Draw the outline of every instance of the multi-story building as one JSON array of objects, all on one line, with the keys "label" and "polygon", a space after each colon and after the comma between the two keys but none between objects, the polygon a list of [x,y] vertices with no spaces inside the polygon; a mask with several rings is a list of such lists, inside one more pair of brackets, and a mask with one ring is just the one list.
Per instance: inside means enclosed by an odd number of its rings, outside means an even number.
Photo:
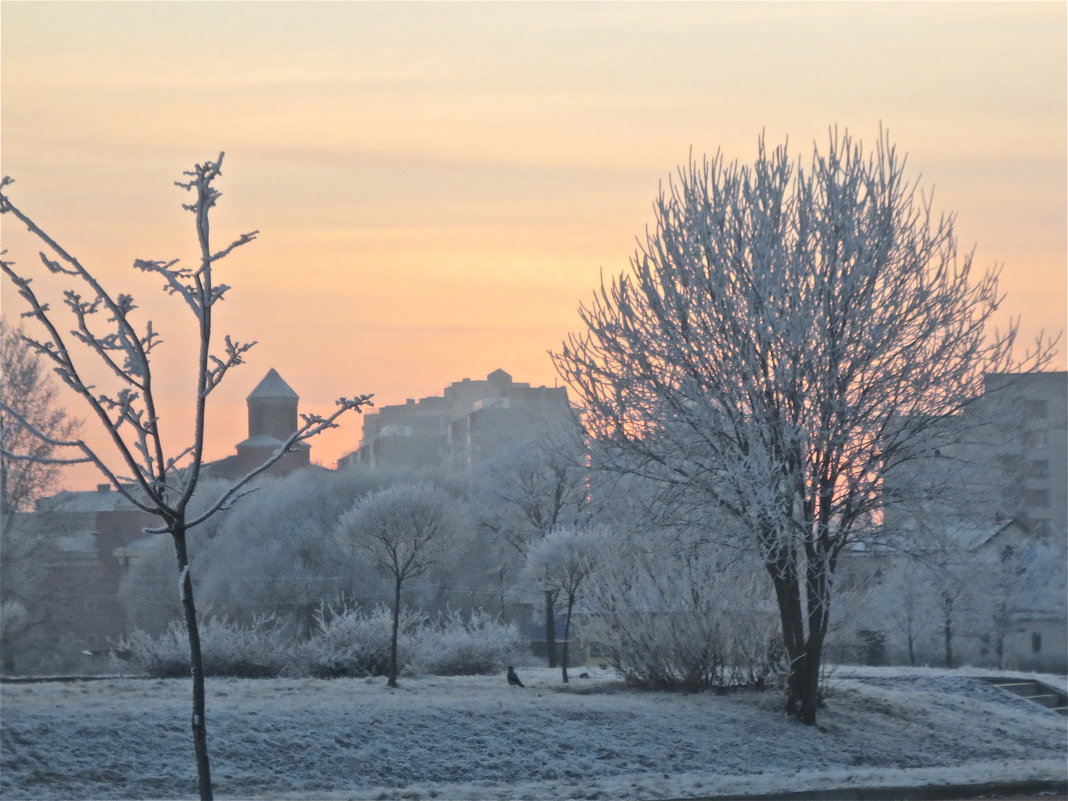
[{"label": "multi-story building", "polygon": [[989,522],[1016,520],[1036,535],[1068,540],[1068,372],[1043,372],[1026,374],[993,374],[985,377],[983,394],[960,415],[946,420],[931,433],[930,454],[906,463],[888,479],[887,525],[892,529],[943,528],[952,522],[985,526]]},{"label": "multi-story building", "polygon": [[909,630],[908,653],[925,661],[945,660],[947,631],[953,630],[953,660],[1001,666],[1064,671],[1068,660],[1068,372],[986,375],[983,394],[963,412],[932,428],[927,454],[906,463],[887,478],[884,529],[898,548],[875,547],[843,553],[837,578],[843,606],[850,607],[850,586],[867,588],[867,600],[845,614],[857,613],[844,632],[845,646],[866,649],[875,641],[890,659],[902,659],[904,628]]},{"label": "multi-story building", "polygon": [[382,467],[447,466],[467,468],[490,459],[504,448],[537,438],[572,431],[575,421],[564,387],[533,387],[528,383],[515,382],[508,373],[498,368],[482,380],[463,379],[446,387],[442,395],[409,400],[404,404],[385,406],[376,412],[365,414],[360,448],[339,460],[339,470],[355,466]]},{"label": "multi-story building", "polygon": [[1068,537],[1068,388],[1068,372],[1042,372],[1029,374],[1002,374],[988,376],[985,383],[986,392],[974,412],[983,421],[978,431],[975,462],[983,466],[977,479],[990,492],[981,492],[987,514],[1000,519],[1016,519],[1035,534],[1063,541]]}]

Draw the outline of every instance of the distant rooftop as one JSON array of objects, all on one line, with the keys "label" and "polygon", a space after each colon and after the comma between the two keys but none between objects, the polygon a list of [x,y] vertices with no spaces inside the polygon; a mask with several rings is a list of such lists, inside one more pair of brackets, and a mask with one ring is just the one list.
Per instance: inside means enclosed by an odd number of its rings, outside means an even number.
[{"label": "distant rooftop", "polygon": [[279,399],[296,400],[300,397],[285,381],[273,367],[249,395],[246,400],[275,400]]}]

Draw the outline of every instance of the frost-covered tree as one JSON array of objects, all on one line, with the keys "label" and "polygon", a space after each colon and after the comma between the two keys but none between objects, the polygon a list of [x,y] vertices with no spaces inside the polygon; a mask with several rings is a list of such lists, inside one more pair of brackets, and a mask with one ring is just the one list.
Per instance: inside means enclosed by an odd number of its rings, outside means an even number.
[{"label": "frost-covered tree", "polygon": [[[75,435],[80,423],[70,418],[57,396],[57,386],[34,349],[24,338],[22,327],[11,327],[5,319],[0,322],[0,454],[0,524],[5,530],[11,525],[14,512],[30,510],[34,501],[44,495],[55,486],[62,466],[49,460],[56,448],[49,440],[66,440]],[[48,439],[36,438],[23,426],[18,423],[18,418],[33,420]],[[27,455],[34,458],[7,457],[4,452]]]},{"label": "frost-covered tree", "polygon": [[[519,444],[502,452],[481,468],[473,478],[473,496],[481,527],[493,535],[493,541],[498,546],[499,580],[502,585],[509,579],[504,575],[513,560],[519,570],[529,550],[558,526],[580,524],[589,519],[587,484],[588,472],[580,462],[582,450],[575,431],[559,431],[543,440]],[[547,666],[555,668],[557,661],[555,620],[558,590],[545,588],[543,592]]]},{"label": "frost-covered tree", "polygon": [[179,260],[136,260],[133,267],[162,278],[166,292],[179,298],[192,314],[197,354],[191,368],[193,426],[175,450],[178,432],[165,431],[157,397],[157,349],[163,342],[151,321],[139,322],[133,296],[108,290],[88,268],[11,201],[7,187],[13,182],[6,176],[0,184],[0,212],[19,221],[46,250],[39,253],[44,270],[62,285],[62,305],[55,307],[36,289],[31,278],[16,270],[13,261],[0,261],[0,265],[29,309],[23,314],[34,321],[40,333],[20,337],[78,398],[107,441],[107,449],[49,430],[47,419],[34,419],[6,402],[2,411],[34,441],[48,445],[49,453],[41,456],[31,445],[17,452],[5,448],[4,457],[53,464],[90,463],[136,508],[156,516],[161,523],[155,531],[171,535],[177,561],[179,591],[189,643],[193,690],[192,728],[200,797],[213,798],[206,730],[203,665],[188,554],[188,533],[239,498],[247,484],[298,443],[334,426],[339,415],[369,403],[370,395],[341,400],[330,416],[308,415],[271,458],[232,485],[210,507],[190,515],[190,505],[202,476],[207,400],[232,367],[239,365],[252,345],[225,337],[220,347],[214,335],[215,308],[230,288],[216,279],[215,265],[238,248],[254,240],[258,232],[247,232],[220,249],[212,242],[209,216],[221,194],[213,184],[221,173],[223,154],[216,160],[195,165],[177,185],[192,195],[192,201],[182,207],[194,215],[197,247],[196,267],[179,266]]},{"label": "frost-covered tree", "polygon": [[460,502],[439,488],[427,484],[402,483],[368,494],[342,515],[337,524],[336,533],[339,539],[350,544],[391,577],[393,585],[392,609],[393,615],[388,686],[396,688],[398,671],[397,644],[401,611],[403,583],[414,577],[424,575],[434,565],[444,560],[459,544],[472,525],[467,519]]},{"label": "frost-covered tree", "polygon": [[1017,326],[998,333],[991,324],[1002,298],[996,269],[976,275],[971,254],[959,254],[952,216],[937,216],[916,182],[906,178],[904,159],[884,134],[871,152],[850,136],[833,130],[825,147],[814,146],[811,161],[792,160],[785,145],[769,152],[762,139],[753,165],[728,162],[720,155],[681,167],[655,202],[655,224],[638,248],[629,271],[605,284],[580,311],[586,330],[569,338],[554,360],[587,412],[586,423],[606,451],[605,466],[697,489],[735,517],[774,583],[789,669],[786,710],[807,724],[816,723],[820,676],[836,562],[858,526],[867,527],[881,508],[887,472],[931,448],[930,431],[981,394],[983,373],[1035,370],[1049,359],[1052,343],[1042,342],[1020,362],[1013,357]]},{"label": "frost-covered tree", "polygon": [[270,482],[252,503],[242,505],[229,512],[219,531],[192,563],[200,577],[201,597],[214,611],[247,622],[257,615],[272,615],[290,625],[296,633],[305,633],[314,627],[316,610],[324,603],[331,606],[354,601],[365,607],[386,600],[385,588],[364,559],[332,535],[339,518],[359,498],[386,485],[385,477],[370,471],[332,472],[313,467]]},{"label": "frost-covered tree", "polygon": [[561,663],[562,681],[568,683],[568,654],[572,617],[575,606],[587,578],[595,568],[601,551],[607,539],[607,531],[602,528],[578,528],[574,526],[561,526],[556,528],[528,549],[525,568],[526,575],[546,593],[562,596],[565,610]]}]

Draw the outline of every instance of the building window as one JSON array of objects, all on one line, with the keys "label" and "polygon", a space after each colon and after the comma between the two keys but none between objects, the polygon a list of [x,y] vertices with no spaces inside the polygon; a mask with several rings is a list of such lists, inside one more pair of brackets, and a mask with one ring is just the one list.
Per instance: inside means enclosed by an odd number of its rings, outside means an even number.
[{"label": "building window", "polygon": [[1036,632],[1032,634],[1032,652],[1037,653],[1041,652],[1042,644],[1042,639],[1041,634]]},{"label": "building window", "polygon": [[1041,478],[1048,477],[1049,473],[1049,461],[1044,459],[1042,460],[1034,460],[1030,462],[1029,469],[1029,473],[1031,476]]}]

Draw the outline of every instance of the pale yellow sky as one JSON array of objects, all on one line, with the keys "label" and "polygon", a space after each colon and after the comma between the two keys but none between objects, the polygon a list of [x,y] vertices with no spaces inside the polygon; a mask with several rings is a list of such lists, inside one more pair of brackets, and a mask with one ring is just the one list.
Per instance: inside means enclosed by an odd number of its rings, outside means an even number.
[{"label": "pale yellow sky", "polygon": [[[936,197],[937,208],[957,212],[961,245],[977,244],[978,264],[1004,263],[1005,313],[1023,316],[1026,333],[1066,327],[1066,7],[1065,3],[671,2],[524,3],[200,2],[47,3],[2,2],[2,171],[18,180],[12,196],[114,287],[130,287],[169,340],[168,363],[177,373],[164,387],[178,402],[191,380],[179,342],[190,328],[178,303],[129,268],[133,259],[192,255],[191,228],[172,180],[191,163],[228,151],[216,228],[221,238],[259,227],[262,237],[221,268],[234,289],[222,316],[225,331],[260,343],[218,393],[210,427],[213,457],[225,456],[245,433],[243,398],[271,366],[278,369],[310,409],[326,410],[338,395],[374,392],[381,404],[438,393],[446,383],[503,367],[519,380],[551,384],[556,378],[546,353],[578,325],[576,309],[606,273],[623,270],[662,180],[693,150],[750,160],[760,131],[803,152],[834,123],[871,142],[882,122]],[[359,419],[316,443],[312,456],[328,466],[359,443]],[[8,255],[28,267],[36,253],[4,219]],[[9,317],[18,311],[17,297],[4,285],[2,307]],[[93,475],[77,473],[70,484],[86,487]]]}]

